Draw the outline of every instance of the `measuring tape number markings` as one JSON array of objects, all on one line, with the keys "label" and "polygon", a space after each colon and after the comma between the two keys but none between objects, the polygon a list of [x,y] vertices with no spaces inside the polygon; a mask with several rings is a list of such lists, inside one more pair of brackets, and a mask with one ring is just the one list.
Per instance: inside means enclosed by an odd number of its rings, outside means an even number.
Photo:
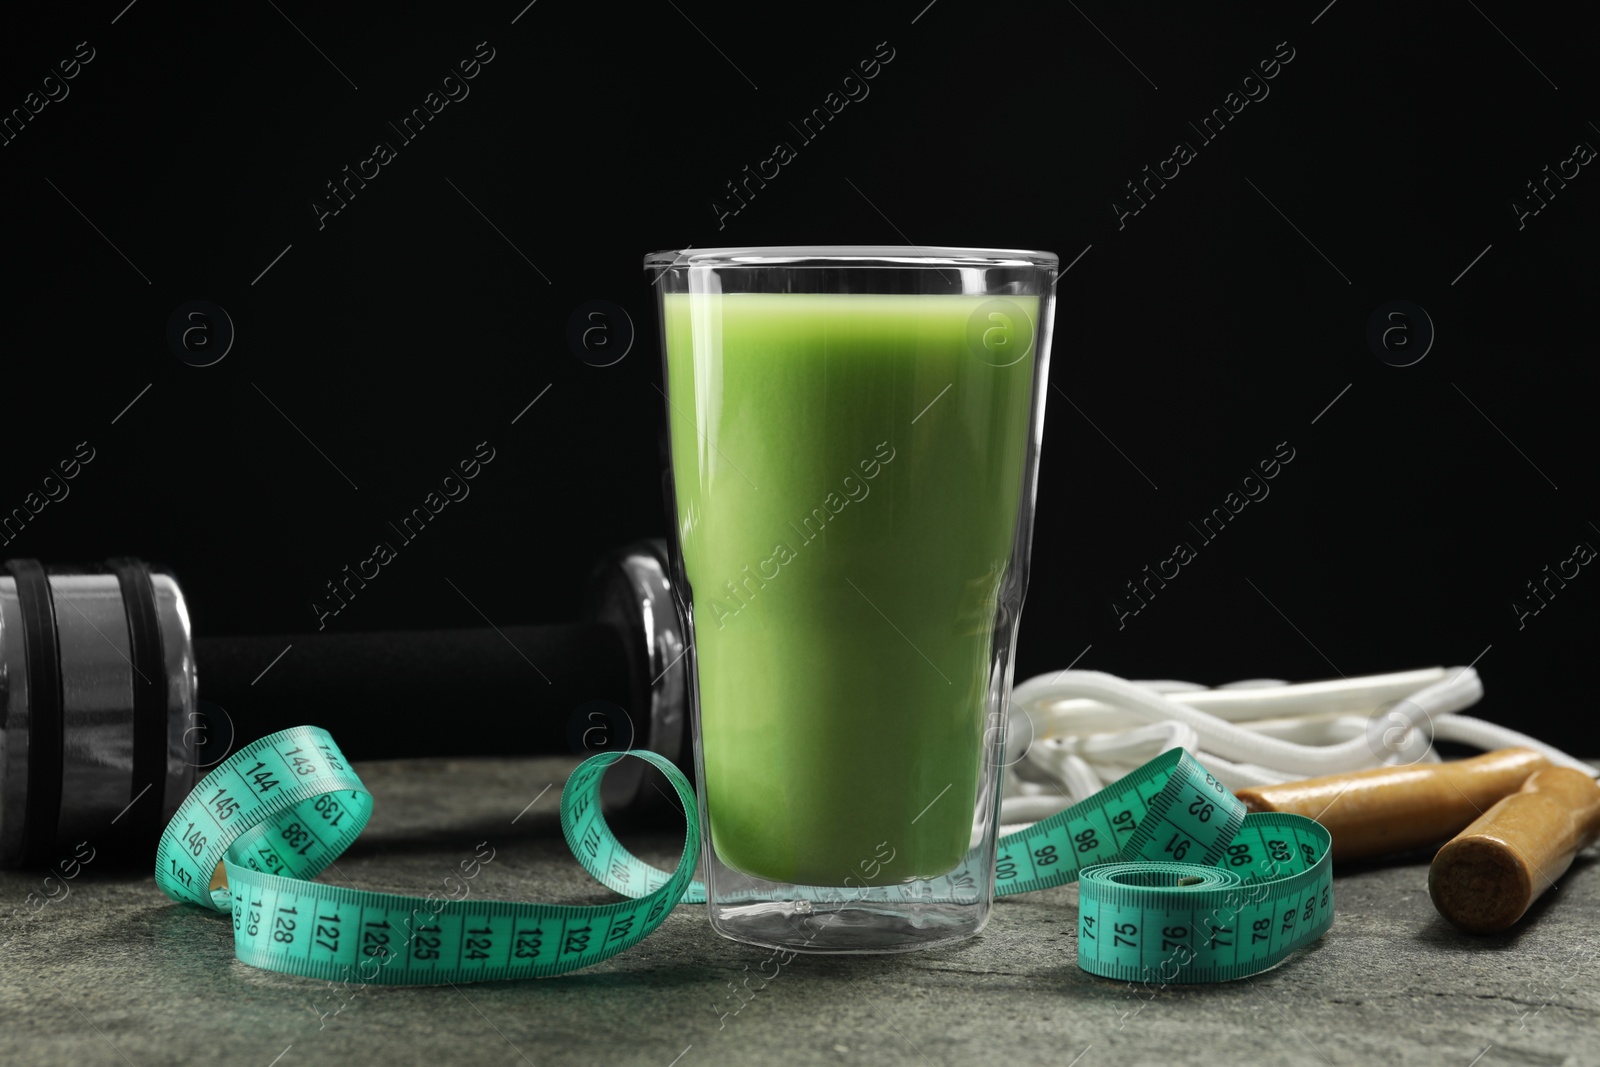
[{"label": "measuring tape number markings", "polygon": [[1323,825],[1299,815],[1252,813],[1185,750],[1172,749],[1072,807],[1000,841],[996,875],[997,893],[1025,892],[1079,880],[1079,965],[1103,977],[1142,981],[1201,982],[1229,980],[1266,970],[1326,931],[1333,919],[1330,835]]},{"label": "measuring tape number markings", "polygon": [[[165,830],[156,856],[156,882],[171,898],[232,915],[238,959],[258,967],[296,975],[400,985],[547,977],[590,966],[638,944],[661,924],[675,904],[705,902],[705,885],[693,879],[700,846],[700,820],[693,787],[668,759],[644,750],[599,754],[584,761],[566,781],[559,819],[572,854],[595,879],[628,899],[600,906],[425,899],[342,887],[311,881],[352,844],[369,819],[373,800],[328,733],[308,725],[270,734],[234,753],[196,786]],[[1328,929],[1333,913],[1328,831],[1312,820],[1285,814],[1252,814],[1185,751],[1174,748],[1092,797],[997,843],[996,893],[1020,893],[1080,881],[1079,964],[1091,973],[1112,978],[1188,982],[1224,981],[1265,970]],[[599,809],[599,781],[607,767],[623,758],[642,758],[664,773],[678,794],[687,822],[683,854],[670,874],[637,859],[615,839]],[[930,889],[935,899],[970,900],[971,887],[937,878]],[[833,901],[826,890],[811,890],[818,901]]]}]

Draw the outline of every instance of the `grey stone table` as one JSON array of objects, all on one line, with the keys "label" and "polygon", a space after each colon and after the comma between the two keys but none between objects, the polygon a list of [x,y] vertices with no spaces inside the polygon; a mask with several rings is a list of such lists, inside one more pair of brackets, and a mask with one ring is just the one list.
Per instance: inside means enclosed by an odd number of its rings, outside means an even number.
[{"label": "grey stone table", "polygon": [[[656,934],[627,953],[585,971],[551,979],[439,988],[365,988],[344,1003],[324,983],[252,969],[234,959],[228,919],[168,901],[145,873],[84,870],[65,897],[24,918],[9,917],[39,885],[39,874],[0,873],[0,1056],[0,1064],[153,1065],[200,1063],[245,1067],[383,1063],[396,1065],[585,1064],[697,1067],[706,1064],[946,1065],[1281,1064],[1600,1065],[1600,866],[1582,859],[1514,933],[1481,939],[1461,935],[1438,918],[1427,896],[1425,861],[1338,874],[1334,928],[1317,944],[1268,974],[1224,985],[1143,991],[1088,975],[1077,968],[1074,886],[1003,900],[982,936],[956,947],[888,957],[798,957],[733,1015],[732,992],[768,954],[716,937],[697,907],[678,907]],[[569,762],[549,760],[368,764],[359,769],[377,801],[367,833],[324,879],[419,895],[435,890],[486,839],[496,852],[472,884],[474,896],[579,904],[613,899],[569,857],[554,814]],[[670,864],[682,840],[660,831],[628,842],[653,863]]]}]

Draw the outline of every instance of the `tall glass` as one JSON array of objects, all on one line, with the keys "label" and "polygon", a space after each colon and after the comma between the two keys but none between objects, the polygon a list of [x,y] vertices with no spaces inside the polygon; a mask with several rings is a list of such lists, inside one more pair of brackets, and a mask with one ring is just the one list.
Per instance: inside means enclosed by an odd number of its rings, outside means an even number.
[{"label": "tall glass", "polygon": [[841,246],[694,250],[655,253],[644,260],[660,295],[669,436],[675,591],[690,637],[694,743],[711,924],[729,938],[782,950],[886,953],[970,937],[984,926],[992,903],[1000,776],[1017,625],[1027,576],[1057,261],[1050,253],[983,249]]}]

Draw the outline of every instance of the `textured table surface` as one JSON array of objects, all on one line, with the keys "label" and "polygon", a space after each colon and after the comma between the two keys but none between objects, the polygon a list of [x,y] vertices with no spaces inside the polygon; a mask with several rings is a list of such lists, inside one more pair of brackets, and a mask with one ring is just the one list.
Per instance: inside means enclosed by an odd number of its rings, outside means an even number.
[{"label": "textured table surface", "polygon": [[[752,977],[742,1000],[732,994],[768,954],[716,937],[697,908],[683,905],[641,946],[586,971],[545,980],[434,988],[366,988],[343,1002],[325,983],[255,970],[234,960],[228,920],[166,899],[145,873],[85,869],[66,895],[35,913],[23,903],[41,875],[0,872],[0,1064],[146,1065],[196,1063],[257,1067],[315,1064],[599,1064],[694,1067],[703,1064],[1050,1064],[1054,1067],[1183,1063],[1537,1065],[1600,1063],[1600,865],[1582,858],[1509,935],[1471,939],[1443,923],[1428,900],[1425,861],[1340,873],[1336,880],[1336,921],[1322,941],[1270,973],[1227,985],[1141,990],[1089,976],[1076,966],[1075,890],[1070,886],[1001,901],[983,935],[960,946],[891,957],[798,957],[768,984]],[[554,814],[568,761],[501,761],[363,764],[377,808],[365,835],[324,879],[419,895],[435,889],[485,840],[496,855],[471,884],[474,897],[595,904],[612,898],[570,859]],[[667,832],[623,837],[648,859],[666,866],[682,843]]]}]

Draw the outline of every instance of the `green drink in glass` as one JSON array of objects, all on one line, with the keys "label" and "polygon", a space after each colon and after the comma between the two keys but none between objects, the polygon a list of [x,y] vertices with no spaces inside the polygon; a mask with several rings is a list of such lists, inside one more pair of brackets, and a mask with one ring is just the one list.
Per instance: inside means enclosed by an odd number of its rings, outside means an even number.
[{"label": "green drink in glass", "polygon": [[949,249],[721,249],[651,258],[660,278],[679,604],[691,620],[699,794],[709,838],[706,875],[714,926],[737,939],[805,951],[885,951],[955,940],[982,928],[992,890],[1001,736],[1026,567],[1055,259],[1047,254]]}]

